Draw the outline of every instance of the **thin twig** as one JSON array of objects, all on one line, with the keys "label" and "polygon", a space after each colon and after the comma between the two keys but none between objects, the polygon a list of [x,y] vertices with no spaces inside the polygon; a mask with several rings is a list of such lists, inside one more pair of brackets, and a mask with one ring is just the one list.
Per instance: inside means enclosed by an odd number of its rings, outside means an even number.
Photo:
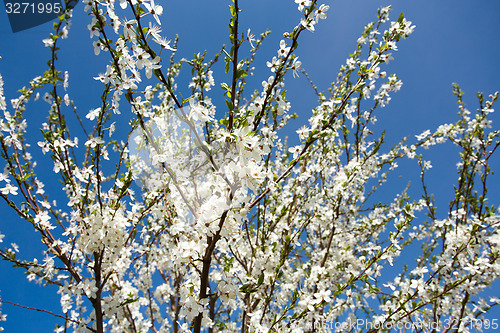
[{"label": "thin twig", "polygon": [[[72,319],[66,317],[52,312],[47,310],[30,307],[22,305],[2,299],[0,299],[0,303],[4,303],[12,305],[18,307],[30,310],[34,310],[34,311],[46,313],[59,318],[70,321],[79,325],[81,324],[79,321]],[[88,326],[85,327],[93,332],[96,332],[96,330]]]}]

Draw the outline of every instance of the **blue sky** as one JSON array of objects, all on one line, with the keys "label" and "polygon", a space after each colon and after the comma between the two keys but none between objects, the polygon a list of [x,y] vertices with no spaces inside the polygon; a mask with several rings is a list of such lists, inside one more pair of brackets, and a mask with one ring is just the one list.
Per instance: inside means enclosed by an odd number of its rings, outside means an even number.
[{"label": "blue sky", "polygon": [[[457,119],[455,99],[451,92],[452,81],[458,83],[465,92],[465,100],[471,110],[477,107],[476,92],[482,91],[487,95],[500,89],[500,36],[500,2],[495,0],[476,1],[464,0],[402,0],[396,1],[352,0],[331,1],[327,20],[317,25],[315,33],[305,32],[301,37],[297,53],[304,67],[320,90],[326,90],[350,52],[354,49],[356,40],[365,24],[375,19],[377,7],[393,4],[392,19],[396,19],[401,11],[416,25],[414,35],[398,44],[399,51],[394,54],[395,59],[385,70],[389,73],[397,73],[404,83],[401,91],[393,96],[392,102],[378,113],[379,125],[387,130],[388,142],[395,142],[403,136],[412,136],[428,129],[434,130],[439,124],[453,122]],[[193,53],[207,51],[208,57],[221,49],[222,44],[229,44],[227,33],[229,1],[172,1],[158,0],[164,9],[163,21],[163,34],[168,38],[180,37],[178,57],[190,57]],[[109,59],[103,51],[97,58],[94,54],[87,28],[89,20],[81,4],[76,7],[69,39],[62,41],[58,69],[70,71],[70,93],[82,116],[90,109],[98,106],[101,86],[91,78],[104,70]],[[51,22],[19,33],[12,33],[3,8],[0,12],[0,72],[4,80],[7,99],[17,97],[16,91],[46,69],[49,51],[41,41],[51,32]],[[241,32],[251,28],[256,35],[269,28],[272,32],[256,61],[255,88],[270,74],[265,64],[274,55],[284,31],[291,31],[301,17],[293,0],[253,0],[241,2]],[[49,309],[60,314],[59,301],[54,289],[41,287],[28,283],[21,272],[11,269],[7,263],[0,262],[0,296],[7,300],[29,306]],[[434,166],[429,175],[433,190],[444,211],[452,193],[455,176],[456,151],[449,145],[427,152]],[[4,203],[0,203],[1,212],[0,231],[7,235],[3,242],[21,244],[21,255],[30,258],[40,253],[41,245],[30,227],[10,212]],[[1,311],[8,314],[8,321],[2,325],[7,332],[51,332],[55,321],[50,315],[24,310],[4,304]],[[287,85],[292,108],[301,118],[291,126],[298,129],[316,104],[316,99],[305,78],[296,79],[289,78]],[[39,126],[46,116],[46,103],[39,102],[31,104],[26,113],[30,126],[29,130],[34,139],[40,140]],[[396,170],[396,175],[406,176],[409,172],[418,172],[414,164]],[[500,186],[491,186],[490,196],[496,204],[500,195]],[[189,68],[179,83],[179,90],[190,91],[180,84],[190,79]],[[47,184],[47,192],[60,190],[59,183]],[[491,116],[497,129],[500,121],[499,110]],[[216,95],[222,78],[215,73],[216,86],[212,92]],[[499,159],[495,158],[493,167],[500,171]],[[499,184],[498,177],[492,181]]]}]

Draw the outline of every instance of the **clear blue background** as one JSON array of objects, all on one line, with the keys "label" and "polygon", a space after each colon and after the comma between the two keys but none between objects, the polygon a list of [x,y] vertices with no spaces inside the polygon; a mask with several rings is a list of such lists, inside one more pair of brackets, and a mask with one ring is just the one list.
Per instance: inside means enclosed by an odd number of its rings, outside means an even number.
[{"label": "clear blue background", "polygon": [[[476,92],[482,91],[487,95],[500,89],[500,37],[500,1],[430,0],[411,1],[338,0],[329,3],[328,19],[317,24],[315,33],[304,32],[299,43],[298,55],[308,73],[320,90],[326,90],[349,53],[355,48],[355,43],[364,25],[376,19],[376,8],[390,3],[394,6],[391,17],[394,21],[402,11],[416,26],[414,34],[399,44],[399,51],[394,53],[395,60],[385,70],[389,73],[397,73],[404,83],[401,91],[394,96],[388,107],[378,112],[379,126],[386,129],[388,141],[394,143],[403,136],[412,136],[428,129],[434,130],[439,124],[457,121],[455,99],[451,92],[451,82],[457,82],[466,93],[465,100],[471,110],[477,109]],[[173,1],[157,0],[163,7],[163,35],[172,39],[179,33],[180,41],[177,59],[208,49],[208,56],[220,50],[222,44],[229,44],[227,33],[229,1]],[[69,39],[61,41],[58,68],[70,71],[70,95],[75,102],[82,117],[92,108],[99,107],[101,85],[91,78],[104,70],[109,57],[104,51],[99,57],[94,56],[87,26],[90,20],[80,3],[75,9]],[[7,100],[19,96],[16,91],[45,70],[50,54],[41,41],[50,34],[52,22],[18,33],[12,33],[3,7],[0,11],[0,72],[4,80]],[[292,30],[301,17],[293,0],[241,1],[241,33],[250,28],[257,35],[269,28],[272,32],[255,63],[256,74],[249,87],[260,87],[260,82],[271,74],[264,63],[275,55],[283,32]],[[60,313],[59,299],[54,288],[43,288],[28,282],[20,270],[13,270],[6,262],[0,262],[0,296],[6,300]],[[456,149],[448,145],[429,151],[427,157],[433,161],[434,168],[428,174],[443,217],[453,193],[452,183],[456,182]],[[5,204],[1,202],[0,231],[6,235],[3,246],[13,242],[21,246],[20,257],[29,259],[39,255],[43,247],[30,226],[13,214]],[[8,314],[7,322],[2,324],[6,332],[51,332],[57,319],[45,314],[17,308],[4,304],[1,312]],[[317,105],[315,95],[303,75],[297,79],[289,78],[287,85],[292,108],[301,118],[291,126],[297,128],[306,121],[312,107]],[[31,101],[25,115],[29,122],[29,134],[35,141],[40,139],[39,127],[46,117],[48,103]],[[401,191],[411,175],[419,171],[414,163],[407,163],[395,171],[395,191]],[[490,184],[490,203],[499,204],[500,184],[496,175]],[[191,74],[189,68],[180,77],[179,88],[186,96],[190,94],[187,84]],[[213,96],[223,95],[218,84],[229,79],[216,74]],[[46,192],[59,192],[61,187],[59,183],[46,181]],[[52,176],[50,164],[46,164],[47,172],[42,171],[41,178],[47,180]],[[495,128],[499,128],[500,108],[492,116]],[[499,158],[493,160],[494,169],[499,170]],[[122,109],[124,119],[128,118],[128,106]],[[289,131],[291,142],[296,143],[293,131]],[[500,312],[496,311],[490,316],[500,318]],[[492,289],[490,294],[500,296],[497,290]],[[66,206],[61,197],[60,207]],[[223,110],[225,105],[221,104],[218,109]]]}]

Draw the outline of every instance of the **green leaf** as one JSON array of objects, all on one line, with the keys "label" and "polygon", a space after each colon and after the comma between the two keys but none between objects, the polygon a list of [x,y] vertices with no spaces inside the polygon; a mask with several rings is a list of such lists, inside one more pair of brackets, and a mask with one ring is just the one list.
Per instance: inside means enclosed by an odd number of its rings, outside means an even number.
[{"label": "green leaf", "polygon": [[227,126],[228,124],[228,120],[224,118],[223,118],[219,120],[219,123],[222,125]]},{"label": "green leaf", "polygon": [[251,285],[252,284],[248,283],[240,287],[240,291],[244,292],[248,292],[248,290]]},{"label": "green leaf", "polygon": [[227,58],[229,58],[231,61],[232,59],[229,53],[224,49],[222,51],[226,54]]},{"label": "green leaf", "polygon": [[257,284],[257,286],[263,285],[262,284],[264,280],[264,273],[261,273],[261,274],[258,279]]},{"label": "green leaf", "polygon": [[125,301],[121,304],[124,305],[125,305],[133,303],[138,301],[139,299],[138,297],[134,298],[133,297],[129,295],[129,298],[125,299]]},{"label": "green leaf", "polygon": [[188,102],[190,102],[188,101],[194,97],[192,96],[189,97],[185,99],[183,99],[182,104],[183,105]]},{"label": "green leaf", "polygon": [[138,4],[137,3],[136,9],[137,13],[139,16],[143,14],[144,12],[145,14],[145,10]]},{"label": "green leaf", "polygon": [[161,76],[161,71],[160,69],[156,69],[152,72],[154,73],[156,77],[160,78]]},{"label": "green leaf", "polygon": [[401,23],[402,23],[404,18],[404,14],[402,11],[398,18],[398,22]]},{"label": "green leaf", "polygon": [[239,77],[243,78],[247,76],[248,75],[246,71],[242,69],[238,69],[236,73],[236,78],[241,78]]}]

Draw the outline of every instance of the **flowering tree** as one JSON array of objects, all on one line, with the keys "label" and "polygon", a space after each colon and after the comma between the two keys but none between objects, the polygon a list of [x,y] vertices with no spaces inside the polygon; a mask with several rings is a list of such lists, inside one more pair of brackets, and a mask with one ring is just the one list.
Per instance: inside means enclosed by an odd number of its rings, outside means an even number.
[{"label": "flowering tree", "polygon": [[[371,132],[379,108],[384,108],[403,83],[385,70],[399,41],[409,36],[415,27],[401,14],[396,21],[389,21],[390,7],[380,8],[375,21],[365,26],[356,48],[342,67],[328,92],[317,92],[318,103],[309,116],[309,124],[296,131],[301,144],[289,147],[282,135],[294,116],[284,88],[286,79],[304,73],[296,53],[300,37],[325,19],[329,6],[310,0],[295,0],[303,19],[289,32],[285,32],[275,55],[269,56],[270,77],[264,78],[261,90],[248,93],[244,87],[252,81],[254,58],[269,31],[256,38],[250,30],[242,34],[239,24],[241,12],[237,0],[230,5],[229,46],[209,60],[204,52],[189,60],[175,58],[177,39],[172,43],[160,34],[163,8],[152,1],[121,0],[117,9],[114,1],[83,1],[91,19],[89,26],[95,53],[106,52],[111,62],[97,79],[104,86],[100,102],[85,117],[94,123],[91,129],[66,121],[77,108],[66,90],[70,76],[56,67],[59,39],[67,37],[72,10],[68,7],[44,42],[51,52],[48,71],[33,79],[8,106],[0,76],[1,150],[5,170],[0,176],[0,195],[5,203],[37,231],[47,250],[41,258],[20,259],[14,246],[0,250],[1,258],[26,271],[27,279],[59,287],[63,323],[55,331],[100,332],[313,332],[324,328],[376,332],[399,328],[442,331],[467,331],[484,324],[481,316],[500,301],[483,291],[499,277],[499,210],[488,202],[489,161],[500,142],[488,119],[499,93],[485,97],[479,93],[479,109],[473,113],[465,107],[459,87],[453,86],[459,108],[459,120],[387,148],[383,136]],[[455,193],[446,216],[440,216],[426,182],[425,173],[431,166],[420,150],[449,140],[461,149]],[[406,190],[392,198],[378,194],[399,160],[410,158],[419,164],[422,196],[412,199]],[[29,152],[37,148],[53,160],[53,170],[63,184],[66,209],[56,207]],[[42,131],[43,139],[30,146],[26,135],[28,123],[24,116],[29,100],[38,98],[40,91],[50,106]],[[421,251],[391,279],[384,275],[387,265],[393,265],[409,245]],[[187,66],[193,77],[187,88],[178,86],[177,77]],[[130,119],[128,133],[115,132],[115,121]],[[225,75],[212,72],[218,61],[224,61]],[[212,103],[222,94],[226,105]]]}]

